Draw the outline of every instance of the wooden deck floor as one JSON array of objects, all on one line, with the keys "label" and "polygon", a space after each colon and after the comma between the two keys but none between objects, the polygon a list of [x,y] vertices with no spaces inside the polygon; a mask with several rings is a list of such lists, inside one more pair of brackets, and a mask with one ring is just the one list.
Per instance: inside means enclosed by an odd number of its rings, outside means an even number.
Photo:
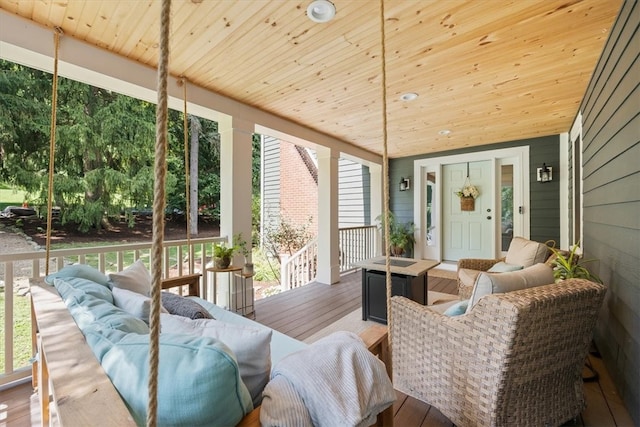
[{"label": "wooden deck floor", "polygon": [[[256,320],[297,339],[303,340],[355,310],[361,306],[361,276],[359,271],[343,276],[340,283],[331,286],[315,283],[261,300],[256,301]],[[607,427],[612,426],[633,426],[633,422],[620,399],[607,372],[599,358],[590,356],[591,363],[599,374],[599,381],[585,383],[587,402],[587,408],[575,422],[566,425]],[[4,391],[0,391],[0,426],[30,427],[40,425],[40,416],[37,399],[28,383]],[[397,399],[394,405],[394,422],[396,426],[411,427],[450,426],[454,425],[434,407],[397,392]],[[453,294],[457,292],[455,281],[436,277],[429,277],[429,290]]]}]

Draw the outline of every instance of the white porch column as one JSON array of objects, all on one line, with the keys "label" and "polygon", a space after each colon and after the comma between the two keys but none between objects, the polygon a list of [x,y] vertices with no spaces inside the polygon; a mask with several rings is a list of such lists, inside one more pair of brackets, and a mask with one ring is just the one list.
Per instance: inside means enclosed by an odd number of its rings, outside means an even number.
[{"label": "white porch column", "polygon": [[[372,225],[378,225],[379,221],[376,219],[383,213],[383,188],[382,165],[374,164],[369,164],[370,178],[370,190],[371,216],[370,220]],[[382,244],[381,235],[379,234],[376,243],[376,247],[375,251],[376,255],[382,255]]]},{"label": "white porch column", "polygon": [[333,149],[318,146],[316,151],[318,160],[318,263],[317,282],[331,284],[337,283],[340,279],[338,218],[338,160],[339,152]]},{"label": "white porch column", "polygon": [[[226,115],[221,115],[219,122],[219,132],[221,137],[220,172],[221,189],[220,204],[220,230],[221,236],[228,236],[231,240],[235,234],[241,233],[247,242],[251,242],[252,168],[252,137],[254,129],[254,123]],[[243,265],[244,261],[241,254],[235,254],[233,261],[233,265]]]}]

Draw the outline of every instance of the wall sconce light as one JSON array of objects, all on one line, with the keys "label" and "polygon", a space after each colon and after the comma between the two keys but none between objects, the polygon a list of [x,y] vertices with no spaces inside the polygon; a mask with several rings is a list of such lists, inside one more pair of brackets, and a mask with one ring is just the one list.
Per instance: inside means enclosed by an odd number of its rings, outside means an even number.
[{"label": "wall sconce light", "polygon": [[552,167],[545,166],[547,165],[544,162],[542,168],[537,168],[537,181],[542,183],[551,182],[552,180]]},{"label": "wall sconce light", "polygon": [[407,178],[402,177],[399,184],[399,191],[405,191],[410,189],[410,180],[407,176]]}]

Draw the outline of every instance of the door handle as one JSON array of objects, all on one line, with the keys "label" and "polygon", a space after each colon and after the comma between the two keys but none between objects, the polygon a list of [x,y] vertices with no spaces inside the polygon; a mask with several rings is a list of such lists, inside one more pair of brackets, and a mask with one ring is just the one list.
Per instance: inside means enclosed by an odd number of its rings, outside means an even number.
[{"label": "door handle", "polygon": [[493,218],[491,216],[487,216],[487,219],[490,220]]}]

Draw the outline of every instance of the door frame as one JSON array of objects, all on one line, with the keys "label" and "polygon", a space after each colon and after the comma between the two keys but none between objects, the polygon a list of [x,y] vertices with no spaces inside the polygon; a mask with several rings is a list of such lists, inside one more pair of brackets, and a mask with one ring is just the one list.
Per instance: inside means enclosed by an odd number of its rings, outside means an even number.
[{"label": "door frame", "polygon": [[[509,160],[509,164],[513,164],[514,184],[513,205],[521,207],[520,214],[514,215],[513,227],[514,234],[528,238],[530,234],[529,195],[529,146],[516,147],[421,159],[414,161],[414,221],[416,225],[416,240],[414,256],[420,259],[430,259],[442,261],[443,224],[442,199],[442,165],[487,160],[491,161],[491,172],[493,179],[493,185],[490,192],[493,202],[492,208],[493,212],[494,230],[500,230],[499,225],[501,208],[500,204],[501,200],[495,195],[500,194],[500,183],[498,179],[501,164],[505,160]],[[432,214],[432,222],[436,225],[434,237],[435,245],[427,247],[425,240],[426,212],[426,196],[425,185],[428,173],[435,173],[436,179],[435,210]],[[498,258],[501,253],[498,233],[494,233],[494,237],[491,242],[492,253]]]}]

